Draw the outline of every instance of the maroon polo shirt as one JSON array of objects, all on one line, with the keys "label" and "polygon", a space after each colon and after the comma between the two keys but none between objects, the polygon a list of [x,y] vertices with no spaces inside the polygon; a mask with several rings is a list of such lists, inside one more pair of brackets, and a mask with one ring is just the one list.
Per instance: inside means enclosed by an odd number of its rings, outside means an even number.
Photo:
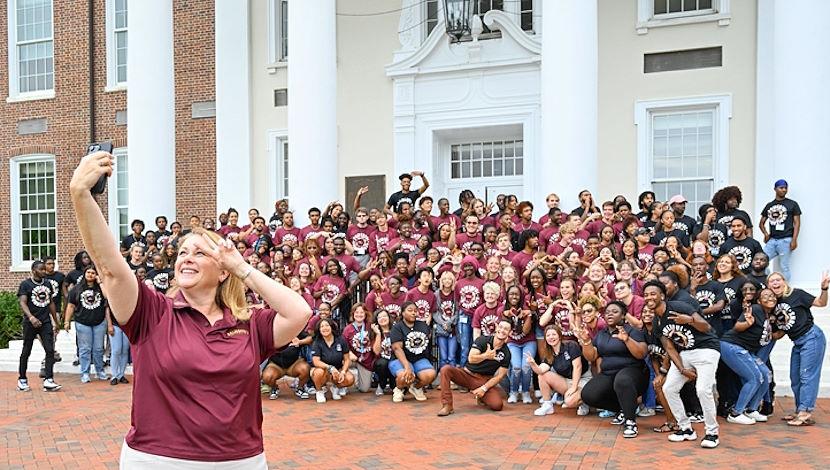
[{"label": "maroon polo shirt", "polygon": [[263,452],[259,364],[275,352],[272,322],[276,314],[273,310],[254,309],[250,320],[243,322],[235,319],[226,307],[223,318],[211,326],[203,315],[190,307],[181,292],[172,300],[138,281],[138,301],[130,320],[121,327],[131,343],[134,362],[133,401],[131,415],[131,427],[126,437],[128,447],[142,452],[174,458],[202,461],[219,461],[249,458]]}]

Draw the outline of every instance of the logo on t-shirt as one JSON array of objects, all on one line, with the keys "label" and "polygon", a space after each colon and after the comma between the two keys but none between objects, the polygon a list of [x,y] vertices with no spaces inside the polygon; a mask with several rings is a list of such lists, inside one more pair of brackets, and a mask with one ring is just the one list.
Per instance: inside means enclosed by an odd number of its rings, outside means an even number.
[{"label": "logo on t-shirt", "polygon": [[676,221],[673,225],[673,229],[678,230],[680,230],[687,233],[689,232],[689,228],[686,224],[682,222]]},{"label": "logo on t-shirt", "polygon": [[340,293],[340,288],[336,285],[328,283],[323,286],[324,287],[322,297],[323,301],[327,303],[331,303]]},{"label": "logo on t-shirt", "polygon": [[661,345],[657,344],[649,344],[648,346],[648,350],[649,354],[656,357],[661,358],[666,354],[664,349],[663,349]]},{"label": "logo on t-shirt", "polygon": [[391,341],[388,336],[383,338],[381,342],[381,357],[388,359],[392,358],[392,352]]},{"label": "logo on t-shirt", "polygon": [[37,307],[42,308],[48,306],[51,300],[52,295],[50,288],[44,285],[36,285],[32,290],[30,298],[33,304]]},{"label": "logo on t-shirt", "polygon": [[735,256],[739,269],[743,270],[747,269],[750,265],[752,256],[752,253],[750,249],[744,246],[736,246],[729,250],[729,254]]},{"label": "logo on t-shirt", "polygon": [[695,297],[699,303],[702,310],[710,307],[715,303],[716,299],[715,293],[707,290],[697,290]]},{"label": "logo on t-shirt", "polygon": [[399,305],[395,304],[388,304],[390,305],[385,305],[384,308],[392,317],[397,318],[400,316],[401,312],[401,308]]},{"label": "logo on t-shirt", "polygon": [[159,273],[154,276],[152,280],[153,285],[156,289],[160,290],[165,291],[169,288],[169,274],[165,272]]},{"label": "logo on t-shirt", "polygon": [[480,320],[480,326],[481,334],[486,336],[490,336],[494,334],[500,318],[500,316],[495,314],[485,314]]},{"label": "logo on t-shirt", "polygon": [[554,320],[561,330],[563,336],[573,336],[574,334],[570,327],[570,316],[571,310],[563,308],[557,311],[554,316]]},{"label": "logo on t-shirt", "polygon": [[291,233],[286,233],[282,235],[282,239],[281,240],[283,244],[288,244],[292,246],[297,246],[299,243],[298,237],[295,234]]},{"label": "logo on t-shirt", "polygon": [[441,302],[439,307],[441,312],[443,322],[444,321],[449,321],[452,317],[454,313],[454,302],[451,300],[446,300]]},{"label": "logo on t-shirt", "polygon": [[414,330],[408,333],[405,339],[404,344],[406,350],[415,355],[420,355],[428,348],[429,340],[425,333]]},{"label": "logo on t-shirt", "polygon": [[56,281],[52,279],[48,279],[49,282],[52,289],[52,298],[58,297],[57,296],[59,292],[59,288],[58,284]]},{"label": "logo on t-shirt", "polygon": [[84,309],[88,310],[92,310],[96,309],[101,306],[102,297],[100,293],[92,289],[88,289],[83,291],[80,295],[80,302]]},{"label": "logo on t-shirt", "polygon": [[500,362],[502,362],[505,358],[504,352],[500,350],[496,352],[495,357],[495,361]]},{"label": "logo on t-shirt", "polygon": [[480,296],[479,291],[477,287],[472,285],[464,285],[460,290],[459,302],[462,307],[467,310],[471,310],[476,308],[480,303]]},{"label": "logo on t-shirt", "polygon": [[695,343],[695,339],[690,329],[684,325],[674,324],[668,324],[663,327],[662,334],[682,349],[690,349],[694,347]]},{"label": "logo on t-shirt", "polygon": [[365,233],[361,232],[356,232],[353,236],[351,241],[355,252],[361,253],[365,253],[368,246],[369,241],[369,237]]},{"label": "logo on t-shirt", "polygon": [[647,253],[638,253],[638,259],[643,263],[644,263],[646,268],[649,268],[653,263],[653,257],[651,254]]},{"label": "logo on t-shirt", "polygon": [[788,212],[786,207],[782,204],[774,204],[768,209],[767,214],[769,222],[771,226],[780,225],[784,224],[788,217]]},{"label": "logo on t-shirt", "polygon": [[779,330],[786,331],[790,330],[795,323],[796,318],[796,314],[788,303],[781,302],[777,304],[774,311],[776,325]]},{"label": "logo on t-shirt", "polygon": [[709,231],[709,235],[708,244],[711,249],[716,250],[723,244],[726,238],[726,234],[722,231],[712,227]]},{"label": "logo on t-shirt", "polygon": [[357,330],[355,334],[351,340],[351,348],[360,354],[368,353],[369,347],[369,336],[367,331],[363,330]]},{"label": "logo on t-shirt", "polygon": [[762,347],[770,343],[772,339],[772,327],[769,319],[765,319],[763,327],[763,331],[759,343]]},{"label": "logo on t-shirt", "polygon": [[414,302],[418,310],[416,317],[417,321],[418,320],[424,321],[429,315],[430,306],[429,302],[423,299],[419,299]]}]

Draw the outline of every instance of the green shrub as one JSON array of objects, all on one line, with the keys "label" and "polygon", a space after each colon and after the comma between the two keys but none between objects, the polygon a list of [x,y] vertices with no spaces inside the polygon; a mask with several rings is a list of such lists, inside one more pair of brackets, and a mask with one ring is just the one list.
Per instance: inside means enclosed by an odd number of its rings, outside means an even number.
[{"label": "green shrub", "polygon": [[7,348],[10,341],[22,338],[22,322],[21,324],[22,313],[19,306],[18,298],[14,292],[0,292],[0,349]]}]

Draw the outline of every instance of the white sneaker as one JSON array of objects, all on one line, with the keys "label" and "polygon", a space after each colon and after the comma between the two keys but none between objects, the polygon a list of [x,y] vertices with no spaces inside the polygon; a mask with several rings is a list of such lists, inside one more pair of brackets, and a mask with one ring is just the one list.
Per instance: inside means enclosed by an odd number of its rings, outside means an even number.
[{"label": "white sneaker", "polygon": [[377,386],[375,393],[376,396],[383,396],[384,394],[383,388],[381,386]]},{"label": "white sneaker", "polygon": [[640,409],[640,410],[637,414],[637,416],[642,417],[650,417],[655,416],[656,412],[653,408],[644,407]]},{"label": "white sneaker", "polygon": [[530,393],[531,392],[523,392],[522,395],[522,402],[525,404],[531,404],[533,403],[533,399]]},{"label": "white sneaker", "polygon": [[392,401],[396,403],[402,402],[404,399],[404,392],[403,390],[396,387],[393,390],[393,394]]},{"label": "white sneaker", "polygon": [[91,381],[90,376],[89,374],[82,374],[80,379],[81,383],[88,383]]},{"label": "white sneaker", "polygon": [[48,378],[43,381],[43,390],[45,391],[49,391],[51,392],[61,390],[62,386],[54,382],[54,380],[50,378]]},{"label": "white sneaker", "polygon": [[332,399],[335,400],[340,400],[343,396],[340,392],[340,388],[333,386],[331,387],[331,391]]},{"label": "white sneaker", "polygon": [[756,423],[756,420],[742,413],[734,416],[730,413],[727,417],[727,421],[731,423],[745,425],[752,425]]},{"label": "white sneaker", "polygon": [[31,390],[29,385],[27,379],[19,379],[17,383],[17,389],[20,391],[26,392]]},{"label": "white sneaker", "polygon": [[755,410],[751,412],[746,412],[745,415],[753,419],[757,422],[767,422],[769,418],[765,415],[756,410]]},{"label": "white sneaker", "polygon": [[415,385],[410,385],[409,390],[417,401],[423,401],[427,400],[427,398],[422,388],[418,388],[413,386]]},{"label": "white sneaker", "polygon": [[554,409],[554,405],[552,401],[543,401],[540,407],[534,411],[534,416],[542,416],[554,414],[555,410]]},{"label": "white sneaker", "polygon": [[315,394],[317,403],[325,403],[326,401],[325,393],[322,391],[317,391]]},{"label": "white sneaker", "polygon": [[507,403],[510,404],[514,404],[518,402],[518,392],[510,392],[508,398]]},{"label": "white sneaker", "polygon": [[537,398],[542,398],[542,394],[541,390],[535,390],[534,392],[534,396]]},{"label": "white sneaker", "polygon": [[579,406],[577,410],[577,416],[587,416],[590,412],[590,408],[588,405],[583,403],[583,404],[579,405]]},{"label": "white sneaker", "polygon": [[347,395],[348,391],[348,388],[346,387],[339,387],[338,390],[338,392],[341,397]]}]

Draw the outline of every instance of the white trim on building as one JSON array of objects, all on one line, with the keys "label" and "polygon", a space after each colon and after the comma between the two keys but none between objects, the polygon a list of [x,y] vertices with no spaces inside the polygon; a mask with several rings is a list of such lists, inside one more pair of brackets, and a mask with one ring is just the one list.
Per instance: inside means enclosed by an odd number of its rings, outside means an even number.
[{"label": "white trim on building", "polygon": [[288,0],[268,0],[267,37],[267,48],[268,54],[266,67],[270,73],[275,73],[278,68],[286,67],[288,58]]},{"label": "white trim on building", "polygon": [[[128,209],[129,193],[129,171],[128,150],[127,146],[113,149],[113,155],[116,160],[114,171],[108,182],[108,224],[113,235],[118,243],[125,236],[131,232],[130,222]],[[155,225],[149,225],[151,221],[145,221],[146,227],[151,228]]]},{"label": "white trim on building", "polygon": [[[107,83],[105,91],[118,91],[125,90],[127,86],[127,72],[128,30],[128,0],[106,0],[106,10],[105,14],[106,32],[107,70]],[[119,53],[119,48],[124,50],[123,63]],[[124,8],[120,11],[115,10],[120,6]]]},{"label": "white trim on building", "polygon": [[[33,211],[46,216],[45,227],[39,227],[47,231],[47,238],[46,242],[40,245],[55,245],[55,254],[57,254],[57,233],[55,156],[50,154],[34,154],[14,157],[9,161],[10,175],[10,197],[12,264],[9,268],[11,272],[29,272],[33,258],[24,259],[23,250],[24,241],[22,219],[24,214],[21,205],[21,194],[20,167],[24,164],[47,163],[51,168],[51,191],[47,181],[43,181],[42,188],[39,182],[39,169],[35,178],[29,178],[27,183],[35,183],[34,192],[27,199],[27,207],[34,203],[35,208]],[[44,173],[44,177],[48,177],[48,173]],[[51,230],[52,238],[48,234]],[[50,170],[45,167],[45,172]],[[41,219],[37,222],[40,226]],[[32,193],[28,189],[27,194]],[[51,201],[51,209],[48,208]]]},{"label": "white trim on building", "polygon": [[696,23],[717,22],[719,26],[726,26],[730,24],[732,16],[731,13],[731,0],[711,0],[711,8],[696,10],[672,13],[655,14],[654,4],[655,0],[638,0],[638,20],[636,26],[637,33],[641,35],[647,34],[649,28],[654,28]]},{"label": "white trim on building", "polygon": [[[8,60],[8,77],[9,93],[6,102],[15,102],[54,98],[55,94],[54,83],[54,19],[53,2],[48,0],[48,8],[50,17],[47,24],[42,16],[38,23],[38,15],[43,13],[42,8],[38,14],[35,9],[43,6],[32,7],[32,14],[35,22],[30,25],[36,34],[40,28],[42,35],[26,41],[18,41],[17,11],[19,0],[8,0],[7,4]],[[20,91],[20,62],[19,47],[25,47],[30,50],[29,54],[36,54],[36,58],[31,57],[27,65],[36,69],[27,75],[33,76],[36,90],[32,91]],[[44,87],[39,89],[37,76],[42,76],[44,83]]]},{"label": "white trim on building", "polygon": [[290,196],[290,189],[288,175],[286,172],[288,141],[288,129],[271,129],[267,131],[267,142],[268,156],[265,167],[266,171],[265,181],[266,187],[270,188],[270,192],[269,196],[271,201],[276,201]]}]

